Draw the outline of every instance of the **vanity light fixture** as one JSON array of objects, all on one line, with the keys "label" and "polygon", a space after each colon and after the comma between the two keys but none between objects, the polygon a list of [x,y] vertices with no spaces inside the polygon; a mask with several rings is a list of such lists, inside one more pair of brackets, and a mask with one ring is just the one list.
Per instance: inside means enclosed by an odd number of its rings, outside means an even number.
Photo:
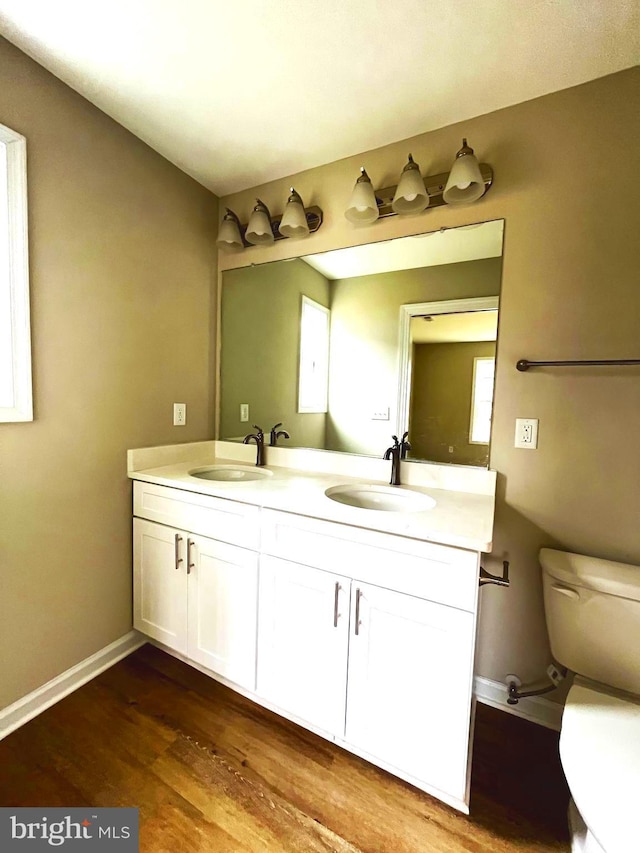
[{"label": "vanity light fixture", "polygon": [[304,206],[302,199],[295,189],[291,187],[286,207],[278,228],[281,235],[290,238],[300,238],[308,236],[310,231]]},{"label": "vanity light fixture", "polygon": [[485,193],[485,182],[481,173],[480,167],[473,150],[468,144],[465,137],[462,144],[462,148],[457,152],[455,160],[450,172],[443,195],[444,201],[448,204],[456,205],[476,201]]},{"label": "vanity light fixture", "polygon": [[244,250],[244,243],[242,238],[240,222],[236,214],[230,208],[225,208],[226,212],[219,230],[216,244],[219,249],[232,253]]},{"label": "vanity light fixture", "polygon": [[245,234],[245,238],[248,243],[255,245],[266,245],[274,242],[274,234],[271,221],[271,216],[268,208],[260,199],[256,199],[256,204],[253,209]]},{"label": "vanity light fixture", "polygon": [[448,204],[455,205],[474,202],[487,192],[493,182],[493,170],[487,163],[479,163],[464,138],[462,147],[458,152],[450,173],[437,174],[422,178],[418,166],[410,155],[398,185],[374,190],[364,168],[355,186],[345,216],[354,225],[371,224],[377,219],[400,214],[418,213],[427,208],[433,208]]},{"label": "vanity light fixture", "polygon": [[374,192],[371,181],[363,166],[361,168],[361,173],[356,182],[347,208],[345,212],[345,217],[352,223],[356,225],[364,225],[373,223],[379,217],[379,208],[378,201]]},{"label": "vanity light fixture", "polygon": [[247,226],[243,226],[237,216],[231,209],[227,208],[220,226],[216,244],[219,249],[226,252],[238,252],[252,245],[267,245],[286,238],[306,236],[317,231],[323,222],[323,211],[317,206],[304,207],[300,195],[292,188],[284,214],[272,217],[266,205],[258,198]]},{"label": "vanity light fixture", "polygon": [[404,168],[392,202],[392,208],[395,213],[402,215],[408,215],[420,213],[429,206],[429,197],[418,165],[409,153],[407,163]]}]

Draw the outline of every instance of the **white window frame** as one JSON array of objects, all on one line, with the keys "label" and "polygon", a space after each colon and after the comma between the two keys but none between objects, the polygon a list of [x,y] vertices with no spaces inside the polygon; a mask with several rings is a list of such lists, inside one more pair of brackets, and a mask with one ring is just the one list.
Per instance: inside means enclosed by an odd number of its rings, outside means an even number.
[{"label": "white window frame", "polygon": [[[329,349],[330,323],[330,310],[319,303],[303,295],[301,303],[300,322],[299,376],[298,389],[298,413],[326,413],[328,409]],[[308,394],[308,389],[303,388],[307,375],[304,365],[307,356],[303,331],[304,327],[304,317],[306,309],[311,309],[325,314],[327,318],[326,327],[325,360],[325,374],[323,378],[323,387],[322,392],[316,396]],[[306,402],[310,396],[314,398],[311,404]]]},{"label": "white window frame", "polygon": [[0,405],[0,422],[24,422],[33,420],[30,319],[27,223],[27,195],[26,138],[0,123],[0,157],[4,160],[2,173],[6,175],[6,187],[1,180],[0,194],[0,295],[2,304],[9,307],[8,316],[0,317],[0,334],[10,337],[10,343],[4,355],[0,369],[10,378],[11,390],[3,402],[10,405]]},{"label": "white window frame", "polygon": [[[476,407],[477,403],[477,389],[476,382],[478,362],[493,362],[494,367],[492,388],[495,381],[495,356],[482,356],[480,357],[474,357],[473,364],[472,392],[471,401],[469,436],[469,444],[487,445],[490,443],[491,429],[491,414],[489,420],[489,438],[485,441],[474,439],[473,434],[474,428]],[[493,394],[492,392],[490,403],[492,409]]]}]

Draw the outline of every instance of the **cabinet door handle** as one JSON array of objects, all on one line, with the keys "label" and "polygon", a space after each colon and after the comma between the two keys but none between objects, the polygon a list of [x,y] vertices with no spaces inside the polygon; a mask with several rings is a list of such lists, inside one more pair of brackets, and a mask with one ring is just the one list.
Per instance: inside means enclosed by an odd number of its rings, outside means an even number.
[{"label": "cabinet door handle", "polygon": [[191,548],[195,545],[195,541],[189,538],[188,537],[187,544],[187,574],[190,574],[192,568],[195,568],[195,564],[191,558]]},{"label": "cabinet door handle", "polygon": [[175,569],[179,571],[180,564],[183,560],[179,555],[179,545],[183,538],[177,533],[175,535]]},{"label": "cabinet door handle", "polygon": [[339,582],[335,582],[334,605],[334,619],[333,623],[335,629],[338,624],[339,596],[340,586]]},{"label": "cabinet door handle", "polygon": [[360,605],[361,591],[358,587],[356,590],[355,611],[355,636],[359,635],[360,617]]}]

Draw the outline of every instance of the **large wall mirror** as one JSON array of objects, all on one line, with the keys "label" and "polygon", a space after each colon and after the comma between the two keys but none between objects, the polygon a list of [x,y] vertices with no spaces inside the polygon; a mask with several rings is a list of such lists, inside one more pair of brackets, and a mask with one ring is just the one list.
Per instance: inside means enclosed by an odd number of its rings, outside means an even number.
[{"label": "large wall mirror", "polygon": [[391,443],[391,436],[408,430],[412,448],[409,459],[486,467],[488,460],[502,262],[503,220],[488,222],[228,271],[222,276],[219,438],[240,441],[257,423],[267,432],[279,422],[291,437],[281,445],[380,456]]}]

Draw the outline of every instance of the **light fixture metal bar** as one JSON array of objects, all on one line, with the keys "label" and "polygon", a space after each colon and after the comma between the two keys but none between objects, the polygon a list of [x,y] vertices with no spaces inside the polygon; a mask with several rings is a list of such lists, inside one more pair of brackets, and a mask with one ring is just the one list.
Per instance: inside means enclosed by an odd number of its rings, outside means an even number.
[{"label": "light fixture metal bar", "polygon": [[[425,212],[435,207],[447,204],[443,199],[443,193],[450,173],[447,172],[423,178],[429,197],[429,206]],[[396,192],[397,186],[375,190],[379,213],[379,219],[398,215],[392,208],[392,202]],[[486,187],[485,192],[490,188],[493,182],[493,171],[491,166],[485,163],[480,163],[480,171]]]}]

